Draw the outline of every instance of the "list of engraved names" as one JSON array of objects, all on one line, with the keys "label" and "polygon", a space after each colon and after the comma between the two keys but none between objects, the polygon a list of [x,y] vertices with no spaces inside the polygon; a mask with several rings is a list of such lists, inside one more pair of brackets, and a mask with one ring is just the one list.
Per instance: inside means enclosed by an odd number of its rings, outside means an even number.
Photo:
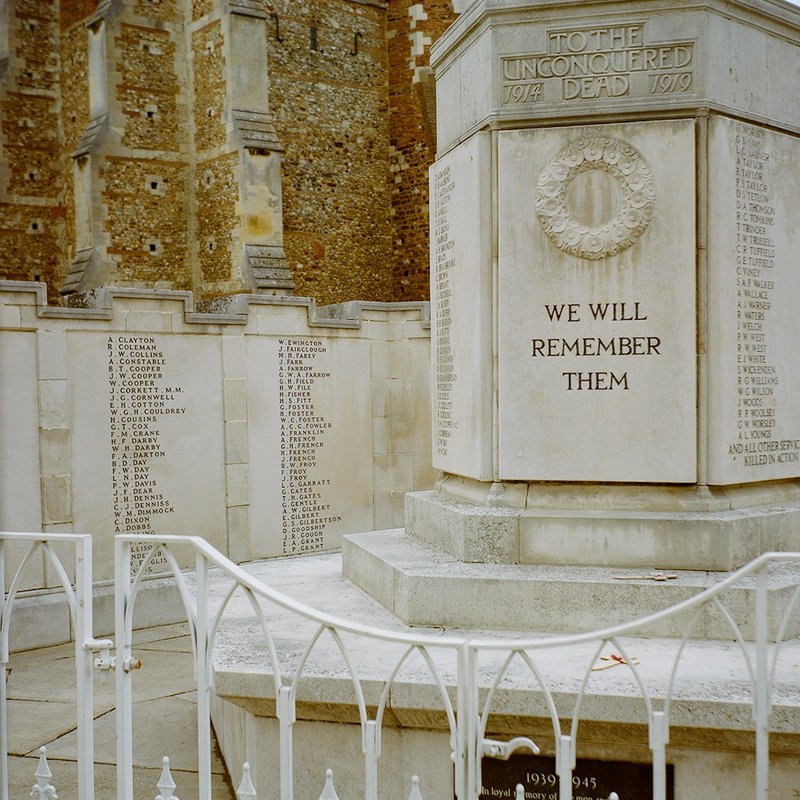
[{"label": "list of engraved names", "polygon": [[435,357],[436,370],[435,381],[435,447],[438,455],[447,456],[450,437],[459,424],[453,418],[452,392],[457,378],[454,367],[454,360],[451,339],[451,324],[452,276],[455,265],[454,251],[455,241],[451,236],[450,203],[456,185],[449,166],[436,173],[434,183],[433,234],[434,271]]},{"label": "list of engraved names", "polygon": [[770,464],[794,463],[800,459],[800,440],[781,438],[777,433],[781,423],[776,397],[783,378],[774,360],[775,341],[771,341],[771,331],[775,330],[775,296],[780,290],[781,276],[776,267],[775,228],[781,222],[777,218],[770,176],[770,154],[765,130],[737,122],[736,127],[736,303],[737,337],[736,350],[737,438],[729,444],[728,453],[733,462],[750,468]]},{"label": "list of engraved names", "polygon": [[320,339],[278,339],[278,388],[280,432],[281,498],[282,502],[282,547],[285,554],[321,550],[324,546],[324,534],[330,525],[341,522],[342,516],[335,513],[327,499],[331,492],[331,479],[319,469],[319,457],[328,440],[333,424],[317,411],[313,396],[313,386],[323,386],[330,381],[331,373],[327,363],[328,345]]},{"label": "list of engraved names", "polygon": [[[112,490],[115,531],[121,533],[153,534],[165,531],[158,521],[175,513],[175,507],[151,469],[155,461],[169,457],[162,430],[167,419],[185,416],[186,410],[182,404],[183,388],[169,379],[167,359],[155,336],[108,336],[107,343]],[[151,563],[163,563],[163,558],[157,556]]]}]

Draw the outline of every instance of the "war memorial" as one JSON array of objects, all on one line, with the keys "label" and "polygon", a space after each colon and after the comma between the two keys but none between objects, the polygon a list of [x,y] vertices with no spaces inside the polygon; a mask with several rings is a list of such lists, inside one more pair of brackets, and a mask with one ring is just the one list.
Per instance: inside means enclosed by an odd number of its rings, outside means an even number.
[{"label": "war memorial", "polygon": [[[430,304],[355,302],[317,308],[312,298],[235,295],[196,307],[189,292],[105,288],[85,294],[82,307],[48,307],[44,287],[18,282],[0,283],[0,373],[17,379],[0,383],[0,529],[91,532],[94,538],[98,620],[111,619],[112,542],[116,533],[197,534],[263,579],[294,585],[306,603],[388,629],[548,636],[588,632],[657,612],[719,583],[765,551],[800,551],[800,283],[800,10],[781,0],[701,0],[697,3],[476,0],[431,48],[437,99],[437,158],[430,171]],[[674,723],[667,746],[670,798],[752,797],[752,720],[741,710],[742,676],[726,615],[711,610],[692,632],[683,698],[695,705]],[[215,675],[214,725],[226,763],[250,762],[266,787],[277,768],[278,699],[245,611],[221,640]],[[579,760],[582,796],[599,798],[596,774],[626,775],[637,792],[647,785],[648,736],[621,672],[600,672],[585,695]],[[453,797],[452,743],[430,679],[412,670],[394,689],[384,742],[394,748],[385,776],[419,773],[430,797]],[[318,664],[303,685],[295,726],[295,789],[313,795],[329,758],[344,765],[363,737],[340,666]],[[782,689],[774,696],[771,789],[781,799],[800,795],[800,655],[794,643],[775,673]],[[532,736],[550,759],[557,749],[540,695],[512,684],[487,722],[497,741]],[[29,645],[60,641],[69,625],[66,607],[46,591],[52,578],[44,565],[18,613],[35,622]],[[660,686],[671,681],[661,662],[686,629],[672,617],[627,642],[640,668]],[[141,624],[169,621],[179,615],[171,585],[151,561]],[[797,636],[798,621],[780,625],[798,575],[779,568],[769,577],[770,635]],[[553,798],[539,762],[517,756],[527,798]],[[741,587],[734,599],[745,642],[752,639],[754,584]],[[581,673],[565,654],[555,695],[574,698]],[[512,797],[502,775],[484,757],[484,797]],[[357,795],[364,770],[342,767],[339,795]],[[352,656],[378,674],[382,650]],[[290,650],[293,631],[277,625]]]}]

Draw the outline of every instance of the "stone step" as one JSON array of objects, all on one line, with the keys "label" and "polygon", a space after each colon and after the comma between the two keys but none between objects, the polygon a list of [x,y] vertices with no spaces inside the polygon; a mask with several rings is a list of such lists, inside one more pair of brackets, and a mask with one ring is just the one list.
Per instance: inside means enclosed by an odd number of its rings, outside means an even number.
[{"label": "stone step", "polygon": [[[568,634],[585,632],[631,621],[666,609],[723,581],[729,573],[683,570],[666,573],[677,577],[661,581],[652,580],[646,571],[608,567],[541,566],[514,564],[466,563],[428,547],[404,533],[404,528],[343,536],[342,563],[343,574],[409,625],[547,632]],[[690,611],[655,622],[635,632],[638,636],[681,637],[692,624],[690,635],[693,639],[730,640],[737,637],[718,607],[710,605],[700,612]],[[770,636],[776,634],[800,577],[800,571],[788,564],[774,567],[769,578]],[[741,629],[742,637],[752,640],[755,594],[755,578],[745,578],[722,595],[721,601]],[[799,629],[786,630],[786,636],[798,635]]]},{"label": "stone step", "polygon": [[[526,635],[474,629],[408,628],[376,601],[342,577],[339,554],[323,553],[244,564],[250,576],[307,605],[354,625],[428,639],[427,652],[452,703],[458,696],[459,655],[452,640],[495,641],[498,647],[481,648],[476,654],[477,710],[488,714],[487,735],[498,741],[529,736],[550,757],[560,744],[542,687],[554,701],[560,733],[568,733],[573,713],[578,716],[577,758],[649,763],[648,706],[643,699],[644,690],[654,709],[662,709],[678,652],[681,656],[671,693],[667,762],[675,767],[675,800],[716,797],[737,800],[753,797],[753,695],[748,668],[739,645],[731,642],[624,637],[599,649],[595,640],[559,646],[559,637],[547,637],[543,647],[532,647]],[[371,720],[389,679],[393,679],[381,728],[380,785],[403,788],[412,774],[419,775],[425,797],[454,797],[451,729],[442,699],[442,690],[428,662],[404,644],[344,632],[339,640],[324,632],[309,653],[297,686],[295,719],[291,728],[295,751],[295,796],[318,797],[325,769],[333,764],[340,797],[363,796],[363,736],[352,678],[356,675]],[[248,759],[253,775],[268,777],[256,784],[275,783],[281,734],[276,715],[276,683],[262,630],[246,597],[234,597],[219,628],[214,655],[214,725],[227,761],[234,765]],[[800,700],[797,688],[800,640],[784,641],[771,685],[770,796],[790,798],[796,785]],[[267,601],[264,606],[286,686],[321,626]],[[212,569],[206,588],[212,612],[228,597],[230,581]],[[641,685],[628,667],[605,668],[587,673],[593,664],[601,666],[621,651],[636,661]],[[519,655],[507,662],[509,648],[525,643],[541,681]],[[403,531],[387,531],[373,536],[395,546]],[[396,675],[395,667],[410,655]]]}]

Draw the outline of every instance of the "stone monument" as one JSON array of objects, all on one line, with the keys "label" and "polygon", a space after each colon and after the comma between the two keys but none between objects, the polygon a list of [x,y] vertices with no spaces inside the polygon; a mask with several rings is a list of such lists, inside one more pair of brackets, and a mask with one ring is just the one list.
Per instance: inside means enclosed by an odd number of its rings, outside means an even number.
[{"label": "stone monument", "polygon": [[[579,628],[641,613],[641,592],[621,602],[622,586],[611,579],[662,570],[728,572],[767,550],[800,549],[800,282],[796,232],[800,226],[800,9],[779,0],[703,0],[695,4],[648,2],[577,3],[482,0],[472,5],[431,49],[437,83],[438,157],[430,172],[433,391],[433,464],[444,473],[435,490],[406,496],[406,530],[348,538],[344,548],[344,572],[410,623],[570,628],[569,602],[597,607],[597,619],[580,618]],[[530,615],[519,610],[533,597],[541,601]],[[549,623],[541,605],[559,607]]]}]

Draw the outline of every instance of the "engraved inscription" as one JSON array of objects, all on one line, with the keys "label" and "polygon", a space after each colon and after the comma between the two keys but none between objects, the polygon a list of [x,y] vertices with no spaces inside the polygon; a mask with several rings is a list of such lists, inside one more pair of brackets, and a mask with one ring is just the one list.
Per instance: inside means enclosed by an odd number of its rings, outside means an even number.
[{"label": "engraved inscription", "polygon": [[667,73],[650,76],[650,94],[664,94],[688,91],[691,86],[692,80],[692,74],[689,72],[681,73]]},{"label": "engraved inscription", "polygon": [[[558,800],[560,783],[556,770],[554,757],[513,754],[506,760],[484,758],[482,765],[482,782],[479,800],[512,800],[516,794],[516,786],[522,783],[525,800]],[[653,793],[652,765],[578,758],[572,777],[572,796],[577,800],[605,800],[615,791],[619,797],[635,797],[641,800],[651,800]],[[666,771],[666,798],[674,799],[674,767],[668,764]]]},{"label": "engraved inscription", "polygon": [[[616,255],[633,245],[644,233],[653,216],[655,189],[652,174],[644,159],[634,147],[622,141],[606,137],[585,137],[559,151],[545,166],[539,178],[536,194],[536,211],[538,220],[551,242],[561,250],[584,259],[597,260]],[[588,226],[578,219],[570,206],[569,190],[576,177],[590,171],[598,171],[611,178],[621,195],[621,207],[618,213],[600,225]]]},{"label": "engraved inscription", "polygon": [[[648,318],[641,301],[570,303],[544,304],[545,315],[552,325],[589,323],[595,328],[598,323],[604,323],[613,327],[609,334],[596,336],[537,337],[531,339],[531,357],[536,359],[555,358],[566,358],[571,366],[574,359],[589,358],[588,362],[575,362],[575,369],[561,372],[562,383],[561,388],[567,391],[599,391],[630,390],[633,382],[629,380],[627,359],[658,356],[662,355],[662,337],[658,335],[635,333],[625,334],[618,326],[623,323],[647,322]],[[622,369],[608,370],[592,370],[590,366],[593,358],[605,358],[624,359]]]},{"label": "engraved inscription", "polygon": [[690,41],[655,43],[647,42],[644,21],[619,25],[573,29],[551,29],[547,31],[547,48],[545,53],[502,58],[502,103],[506,105],[626,97],[685,93],[691,91],[693,80],[694,43]]},{"label": "engraved inscription", "polygon": [[[151,471],[154,461],[168,458],[168,449],[164,441],[163,430],[168,421],[185,415],[186,410],[182,403],[184,389],[169,378],[167,359],[154,336],[108,336],[107,343],[112,490],[115,533],[157,534],[166,532],[159,529],[159,521],[175,513],[175,507]],[[148,553],[148,548],[134,548],[132,554],[134,569]],[[150,561],[148,571],[167,561],[159,552]]]},{"label": "engraved inscription", "polygon": [[451,222],[449,216],[451,195],[455,189],[455,183],[450,167],[446,167],[436,174],[434,182],[433,217],[435,258],[434,271],[435,290],[434,295],[435,339],[434,343],[436,368],[435,383],[435,448],[440,456],[447,456],[449,439],[459,423],[452,417],[452,393],[457,380],[451,338],[451,320],[452,274],[455,268],[455,260],[453,253],[455,242],[450,233]]},{"label": "engraved inscription", "polygon": [[331,489],[331,478],[319,469],[318,462],[321,451],[326,445],[333,423],[317,412],[312,388],[330,382],[331,374],[327,361],[328,345],[321,339],[278,339],[278,388],[280,431],[281,495],[282,505],[282,545],[284,554],[323,550],[326,528],[342,521],[342,516],[335,513],[329,500]]},{"label": "engraved inscription", "polygon": [[752,468],[773,464],[793,463],[800,461],[800,439],[783,438],[775,433],[782,423],[776,397],[782,378],[774,361],[771,334],[775,329],[773,297],[780,291],[781,276],[776,267],[775,226],[780,223],[775,210],[770,174],[770,156],[765,130],[737,122],[736,127],[736,215],[737,381],[737,438],[728,445],[728,455],[734,463]]},{"label": "engraved inscription", "polygon": [[504,103],[522,103],[535,102],[541,98],[543,82],[539,81],[523,81],[516,83],[504,84]]}]

